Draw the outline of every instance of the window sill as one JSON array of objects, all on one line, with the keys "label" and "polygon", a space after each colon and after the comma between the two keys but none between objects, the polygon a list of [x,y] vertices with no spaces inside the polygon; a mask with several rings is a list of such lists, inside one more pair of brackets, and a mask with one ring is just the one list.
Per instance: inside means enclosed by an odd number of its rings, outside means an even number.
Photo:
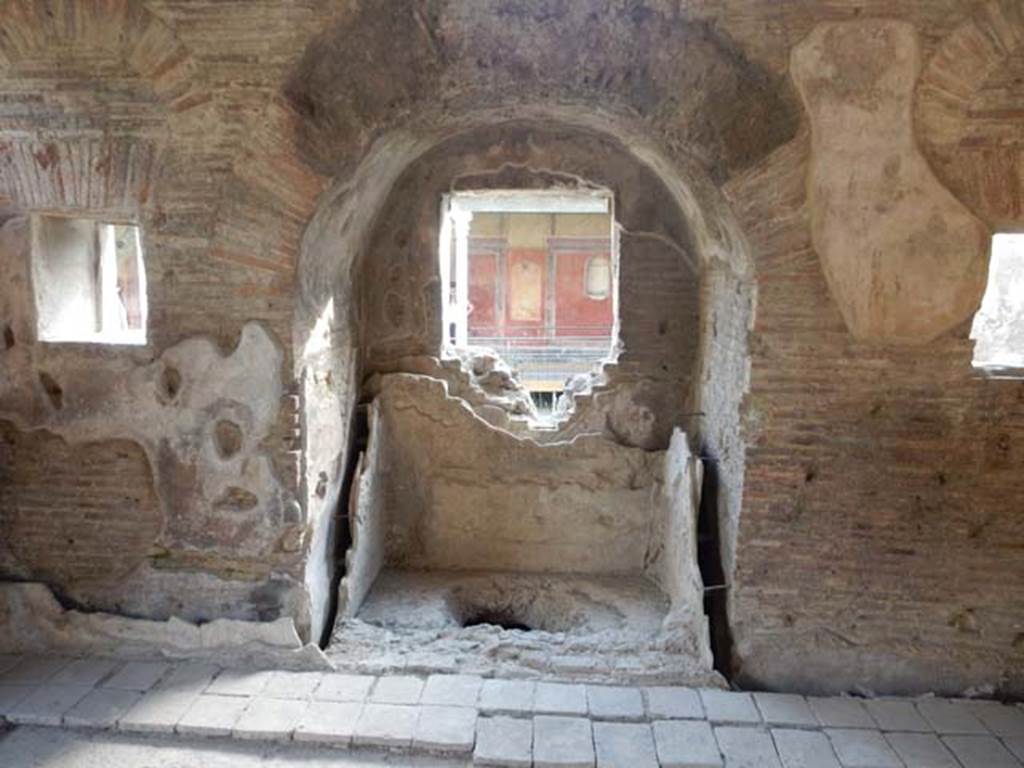
[{"label": "window sill", "polygon": [[99,334],[90,336],[53,338],[39,337],[38,342],[50,345],[80,345],[103,346],[107,347],[122,346],[142,347],[147,345],[147,340],[144,334]]},{"label": "window sill", "polygon": [[1024,367],[1010,367],[989,365],[987,366],[973,366],[974,375],[979,378],[1001,380],[1024,380]]}]

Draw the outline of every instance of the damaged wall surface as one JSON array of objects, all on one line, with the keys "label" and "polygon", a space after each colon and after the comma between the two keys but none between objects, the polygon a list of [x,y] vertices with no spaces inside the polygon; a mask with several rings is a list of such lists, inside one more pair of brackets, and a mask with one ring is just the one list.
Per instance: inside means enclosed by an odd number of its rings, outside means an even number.
[{"label": "damaged wall surface", "polygon": [[589,573],[642,572],[651,547],[655,499],[653,491],[661,471],[662,454],[617,445],[598,436],[581,436],[571,443],[541,445],[500,431],[479,420],[468,407],[447,395],[442,381],[398,374],[382,378],[379,401],[383,447],[384,507],[388,516],[385,558],[388,564],[425,569],[483,569]]},{"label": "damaged wall surface", "polygon": [[[665,452],[678,425],[711,466],[737,682],[779,689],[1024,693],[1024,517],[1024,388],[1019,380],[982,378],[972,370],[969,328],[985,268],[984,240],[993,230],[1024,227],[1024,139],[1021,134],[1024,9],[1016,0],[831,0],[819,3],[731,0],[568,3],[548,0],[221,3],[210,0],[4,0],[0,7],[0,571],[5,578],[40,580],[80,607],[153,618],[295,620],[303,639],[318,638],[330,619],[345,478],[353,472],[357,406],[368,374],[406,370],[405,356],[437,355],[436,195],[455,187],[583,181],[613,189],[621,216],[624,270],[633,258],[635,299],[665,291],[648,313],[623,317],[624,354],[606,389],[582,400],[562,439],[598,433],[618,451]],[[142,227],[150,306],[148,345],[136,348],[37,343],[26,225],[31,213],[58,213],[135,221]],[[848,188],[826,171],[867,157],[881,161],[878,179]],[[927,240],[929,211],[941,217],[955,251]],[[589,142],[609,156],[607,177],[579,145]],[[871,128],[872,143],[851,140],[853,126]]]},{"label": "damaged wall surface", "polygon": [[[225,355],[211,339],[196,337],[167,348],[150,363],[144,350],[129,354],[105,353],[101,366],[84,346],[57,347],[33,342],[35,317],[31,301],[23,293],[17,301],[0,301],[16,343],[4,352],[5,375],[0,384],[3,462],[0,468],[0,567],[8,577],[46,581],[63,598],[83,607],[160,618],[176,615],[187,619],[293,617],[308,630],[309,613],[301,594],[303,527],[300,511],[268,446],[280,434],[283,405],[287,404],[280,375],[285,353],[261,323],[246,324],[232,353]],[[4,224],[3,276],[14,285],[28,285],[27,222],[17,216]]]},{"label": "damaged wall surface", "polygon": [[604,366],[606,384],[560,433],[598,432],[622,443],[653,449],[666,447],[673,427],[691,424],[700,348],[700,315],[701,267],[678,204],[653,172],[637,161],[621,143],[592,133],[546,125],[511,125],[475,132],[443,142],[408,167],[384,204],[360,272],[360,320],[368,372],[394,370],[403,357],[437,355],[442,346],[441,293],[437,256],[439,200],[444,192],[457,189],[604,188],[615,190],[620,259],[618,345],[614,364]]}]

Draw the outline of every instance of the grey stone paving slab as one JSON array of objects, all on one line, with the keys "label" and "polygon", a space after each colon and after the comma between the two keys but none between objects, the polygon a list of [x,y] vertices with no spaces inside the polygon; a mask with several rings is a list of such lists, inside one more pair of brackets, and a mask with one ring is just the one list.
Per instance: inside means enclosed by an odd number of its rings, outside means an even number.
[{"label": "grey stone paving slab", "polygon": [[591,723],[587,718],[540,715],[534,718],[534,768],[592,768],[595,763],[595,756]]},{"label": "grey stone paving slab", "polygon": [[662,768],[722,768],[723,759],[711,727],[706,721],[659,721],[652,724],[658,755]]},{"label": "grey stone paving slab", "polygon": [[724,757],[727,768],[781,768],[772,738],[768,732],[759,727],[720,726],[714,729],[720,750]]},{"label": "grey stone paving slab", "polygon": [[413,749],[436,753],[453,754],[467,754],[473,751],[478,713],[476,709],[468,707],[422,704],[413,739]]},{"label": "grey stone paving slab", "polygon": [[233,741],[195,737],[155,738],[132,734],[64,729],[22,727],[13,730],[0,739],[0,765],[4,768],[454,768],[451,760],[370,753],[350,753],[343,750],[330,750],[312,745],[293,744],[287,747],[259,742]]},{"label": "grey stone paving slab", "polygon": [[753,697],[765,723],[771,725],[816,727],[818,723],[805,698],[796,694],[773,693],[754,693]]},{"label": "grey stone paving slab", "polygon": [[356,725],[364,704],[356,702],[313,701],[306,709],[295,728],[294,741],[341,747],[348,746],[352,741]]},{"label": "grey stone paving slab", "polygon": [[481,711],[490,714],[525,714],[533,712],[536,683],[532,681],[488,679],[483,681],[479,699],[479,707]]},{"label": "grey stone paving slab", "polygon": [[231,734],[235,724],[249,703],[249,698],[241,696],[204,693],[194,699],[190,707],[178,722],[175,729],[178,733],[209,736],[227,736]]},{"label": "grey stone paving slab", "polygon": [[0,685],[41,685],[47,682],[61,669],[69,664],[73,660],[67,657],[51,656],[23,656],[16,665],[0,674]]},{"label": "grey stone paving slab", "polygon": [[355,728],[353,743],[362,746],[373,746],[389,748],[407,748],[411,746],[420,712],[420,706],[368,703],[363,708]]},{"label": "grey stone paving slab", "polygon": [[843,768],[902,768],[901,761],[879,732],[860,729],[826,729],[827,734]]},{"label": "grey stone paving slab", "polygon": [[971,705],[971,712],[994,734],[1005,738],[1018,737],[1024,738],[1024,709],[992,702],[976,702]]},{"label": "grey stone paving slab", "polygon": [[597,722],[592,724],[597,768],[658,768],[658,761],[651,727],[644,723]]},{"label": "grey stone paving slab", "polygon": [[275,671],[270,676],[260,696],[281,699],[295,699],[302,700],[309,699],[320,684],[324,676],[322,672],[301,672]]},{"label": "grey stone paving slab", "polygon": [[164,675],[168,674],[171,668],[170,664],[163,662],[136,661],[127,663],[102,683],[101,687],[140,692],[147,691],[158,683]]},{"label": "grey stone paving slab", "polygon": [[259,695],[265,687],[273,673],[268,671],[258,671],[227,669],[220,672],[213,680],[206,689],[205,693],[230,696],[240,696],[249,697]]},{"label": "grey stone paving slab", "polygon": [[473,675],[460,675],[434,674],[428,678],[424,687],[420,701],[424,704],[445,706],[476,707],[483,682],[481,677]]},{"label": "grey stone paving slab", "polygon": [[1003,743],[1009,751],[1024,764],[1024,731],[1020,735],[1003,737]]},{"label": "grey stone paving slab", "polygon": [[309,704],[306,700],[260,697],[251,700],[236,722],[232,730],[232,736],[241,739],[255,739],[289,741],[301,717]]},{"label": "grey stone paving slab", "polygon": [[645,710],[642,695],[640,689],[631,687],[594,685],[587,685],[586,690],[589,714],[593,719],[606,720],[641,721],[645,719]]},{"label": "grey stone paving slab", "polygon": [[643,689],[648,714],[651,719],[704,719],[704,711],[698,694],[695,689],[673,686],[661,686],[657,687],[647,687]]},{"label": "grey stone paving slab", "polygon": [[0,717],[4,716],[19,703],[29,696],[36,689],[31,686],[16,686],[0,685]]},{"label": "grey stone paving slab", "polygon": [[329,673],[324,675],[320,683],[313,693],[313,699],[318,700],[341,702],[361,702],[367,699],[376,678],[368,675],[358,675],[335,673]]},{"label": "grey stone paving slab", "polygon": [[932,728],[920,714],[912,701],[897,699],[878,699],[865,701],[865,707],[882,731],[908,732],[932,732]]},{"label": "grey stone paving slab", "polygon": [[158,684],[159,688],[170,689],[198,694],[205,690],[220,670],[218,666],[210,664],[197,662],[195,663],[186,663],[176,667],[162,680]]},{"label": "grey stone paving slab", "polygon": [[369,701],[376,703],[411,705],[419,703],[424,685],[423,679],[413,676],[386,676],[379,678],[369,694]]},{"label": "grey stone paving slab", "polygon": [[541,682],[536,685],[534,704],[534,711],[538,714],[567,715],[586,715],[588,710],[587,703],[586,689],[583,685]]},{"label": "grey stone paving slab", "polygon": [[92,690],[63,716],[63,724],[73,727],[83,727],[107,729],[115,726],[120,718],[142,697],[136,692],[101,688]]},{"label": "grey stone paving slab", "polygon": [[17,665],[20,660],[21,656],[14,654],[0,654],[0,677],[5,672]]},{"label": "grey stone paving slab", "polygon": [[964,768],[1021,768],[1021,763],[994,737],[988,736],[964,735],[944,736],[942,740],[955,755]]},{"label": "grey stone paving slab", "polygon": [[749,693],[726,691],[714,689],[701,689],[700,695],[708,720],[714,723],[743,723],[760,724],[762,719]]},{"label": "grey stone paving slab", "polygon": [[150,733],[173,733],[179,720],[183,717],[200,694],[194,689],[173,687],[169,688],[157,687],[147,692],[119,719],[118,728],[124,731]]},{"label": "grey stone paving slab", "polygon": [[98,659],[77,659],[64,666],[51,677],[47,682],[52,685],[60,685],[93,687],[114,671],[118,665],[110,660]]},{"label": "grey stone paving slab", "polygon": [[987,735],[988,731],[978,718],[974,714],[971,707],[967,703],[934,698],[919,699],[917,705],[918,711],[938,734],[964,734]]},{"label": "grey stone paving slab", "polygon": [[476,741],[473,758],[474,765],[492,768],[531,768],[533,759],[533,720],[500,716],[479,718],[477,722]]},{"label": "grey stone paving slab", "polygon": [[858,728],[877,729],[878,727],[860,700],[851,698],[831,697],[808,697],[808,705],[814,714],[819,724],[824,727],[845,728]]},{"label": "grey stone paving slab", "polygon": [[959,768],[959,764],[949,751],[941,742],[938,737],[932,734],[914,733],[888,733],[886,738],[890,745],[904,763],[907,768]]},{"label": "grey stone paving slab", "polygon": [[91,689],[85,686],[52,686],[47,684],[36,688],[31,694],[12,708],[6,716],[9,721],[18,724],[56,726],[61,724],[63,715],[82,699]]},{"label": "grey stone paving slab", "polygon": [[1006,736],[1002,737],[1002,743],[1010,751],[1012,755],[1024,764],[1024,733],[1018,736]]},{"label": "grey stone paving slab", "polygon": [[828,738],[823,733],[816,731],[789,729],[772,729],[772,734],[779,757],[784,768],[840,768],[840,764],[835,756]]}]

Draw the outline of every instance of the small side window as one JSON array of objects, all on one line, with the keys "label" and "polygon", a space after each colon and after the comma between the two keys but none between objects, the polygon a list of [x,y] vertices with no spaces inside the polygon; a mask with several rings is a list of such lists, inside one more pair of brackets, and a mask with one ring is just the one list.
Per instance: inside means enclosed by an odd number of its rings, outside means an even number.
[{"label": "small side window", "polygon": [[130,224],[48,215],[35,215],[32,220],[32,272],[38,324],[38,339],[47,342],[73,342],[141,345],[146,343],[146,285],[139,227]]},{"label": "small side window", "polygon": [[974,319],[971,336],[975,343],[973,364],[975,368],[996,372],[1010,370],[1015,372],[1024,370],[1024,234],[998,234],[993,237],[988,282],[981,307]]},{"label": "small side window", "polygon": [[585,292],[588,298],[595,300],[605,300],[610,296],[611,286],[611,274],[610,261],[607,256],[595,256],[587,260],[585,276]]}]

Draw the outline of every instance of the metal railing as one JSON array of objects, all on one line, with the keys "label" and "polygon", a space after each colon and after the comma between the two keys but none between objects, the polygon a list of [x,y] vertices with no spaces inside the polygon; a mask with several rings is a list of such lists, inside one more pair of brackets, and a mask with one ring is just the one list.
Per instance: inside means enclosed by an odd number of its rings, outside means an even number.
[{"label": "metal railing", "polygon": [[603,336],[581,335],[540,337],[514,336],[469,336],[470,345],[491,348],[518,372],[520,381],[527,389],[540,388],[550,391],[560,390],[567,380],[575,375],[589,373],[597,365],[609,357],[612,347],[612,335],[605,326]]}]

